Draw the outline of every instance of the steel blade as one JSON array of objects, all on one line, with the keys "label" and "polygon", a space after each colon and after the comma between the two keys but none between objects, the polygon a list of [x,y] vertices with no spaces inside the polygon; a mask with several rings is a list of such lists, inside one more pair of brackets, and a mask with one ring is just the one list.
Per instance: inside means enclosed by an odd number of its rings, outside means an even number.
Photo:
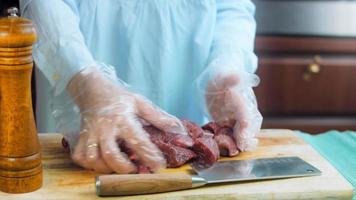
[{"label": "steel blade", "polygon": [[193,166],[193,169],[197,172],[199,176],[203,178],[209,183],[233,182],[240,181],[265,180],[263,179],[276,179],[294,177],[313,176],[320,175],[321,171],[316,168],[298,157],[282,157],[278,158],[271,158],[257,159],[245,160],[223,161],[218,162],[211,167],[207,169],[198,169]]}]

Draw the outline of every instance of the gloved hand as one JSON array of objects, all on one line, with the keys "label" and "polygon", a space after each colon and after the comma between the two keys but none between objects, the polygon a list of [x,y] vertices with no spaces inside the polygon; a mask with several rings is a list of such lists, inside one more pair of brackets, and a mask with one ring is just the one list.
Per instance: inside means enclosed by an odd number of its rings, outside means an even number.
[{"label": "gloved hand", "polygon": [[113,172],[123,174],[136,172],[136,167],[128,158],[125,154],[121,152],[117,144],[118,139],[124,140],[129,148],[137,154],[141,163],[155,171],[165,166],[165,161],[163,156],[159,149],[151,142],[147,133],[143,130],[141,120],[149,123],[162,130],[174,133],[187,134],[185,128],[178,119],[168,114],[156,107],[144,97],[128,91],[113,75],[95,67],[88,68],[76,75],[68,85],[67,88],[80,110],[81,118],[81,129],[78,142],[76,145],[72,154],[72,159],[78,164],[85,168],[94,170],[103,173],[109,173]]},{"label": "gloved hand", "polygon": [[247,72],[243,67],[234,65],[236,62],[232,62],[225,57],[225,58],[212,62],[204,73],[203,73],[200,81],[207,79],[205,86],[205,104],[212,119],[221,125],[225,125],[230,127],[234,127],[234,136],[237,146],[241,151],[252,150],[257,146],[258,142],[256,135],[260,130],[262,122],[262,117],[257,107],[256,98],[252,89],[252,87],[257,86],[259,82],[259,78],[255,75]]}]

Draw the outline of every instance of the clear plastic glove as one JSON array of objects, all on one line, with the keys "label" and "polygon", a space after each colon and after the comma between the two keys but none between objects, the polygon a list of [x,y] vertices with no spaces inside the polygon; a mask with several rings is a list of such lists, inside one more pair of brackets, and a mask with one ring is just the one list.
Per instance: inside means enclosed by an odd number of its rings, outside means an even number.
[{"label": "clear plastic glove", "polygon": [[234,136],[237,146],[241,151],[252,150],[257,146],[258,142],[256,135],[260,130],[262,122],[262,117],[257,107],[256,98],[252,89],[252,87],[257,86],[259,82],[259,78],[254,74],[249,73],[242,67],[235,64],[240,63],[230,60],[234,57],[222,57],[212,62],[200,77],[200,88],[203,84],[206,91],[204,91],[206,107],[212,119],[222,125],[234,127]]},{"label": "clear plastic glove", "polygon": [[128,159],[127,155],[120,151],[117,142],[118,139],[124,140],[129,148],[137,154],[141,163],[146,166],[155,171],[165,166],[165,161],[163,156],[159,149],[151,142],[147,133],[143,130],[141,121],[147,122],[157,127],[162,130],[175,133],[187,134],[185,128],[178,119],[168,114],[156,107],[144,97],[128,91],[123,84],[116,80],[116,76],[112,73],[96,67],[86,69],[75,76],[67,87],[68,91],[80,109],[81,119],[81,129],[78,142],[75,147],[72,153],[72,159],[78,164],[85,168],[94,170],[103,173],[109,173],[114,172],[122,174],[133,173],[137,170],[135,164]]}]

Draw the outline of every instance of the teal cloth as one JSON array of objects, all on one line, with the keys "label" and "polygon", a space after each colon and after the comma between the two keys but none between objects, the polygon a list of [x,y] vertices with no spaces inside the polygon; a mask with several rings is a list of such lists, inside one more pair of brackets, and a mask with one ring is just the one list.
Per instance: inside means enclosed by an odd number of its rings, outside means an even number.
[{"label": "teal cloth", "polygon": [[[329,131],[324,134],[316,135],[310,135],[305,133],[299,132],[298,133],[304,140],[310,144],[338,170],[352,185],[356,192],[356,132],[348,131],[343,132],[333,131]],[[353,200],[356,200],[356,193],[354,192]]]}]

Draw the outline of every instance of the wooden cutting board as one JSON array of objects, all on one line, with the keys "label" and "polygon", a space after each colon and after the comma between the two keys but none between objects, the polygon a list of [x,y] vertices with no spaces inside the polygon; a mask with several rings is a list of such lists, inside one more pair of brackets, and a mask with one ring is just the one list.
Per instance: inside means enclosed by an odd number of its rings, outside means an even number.
[{"label": "wooden cutting board", "polygon": [[[323,174],[321,176],[300,178],[243,183],[227,184],[182,191],[150,195],[105,198],[97,197],[95,193],[95,173],[80,168],[74,165],[70,159],[69,155],[63,149],[61,145],[62,134],[40,134],[40,139],[42,150],[42,157],[44,168],[44,183],[41,189],[31,193],[23,194],[12,194],[0,193],[0,200],[10,199],[43,200],[75,199],[80,200],[103,199],[123,199],[127,200],[136,199],[217,199],[239,199],[243,200],[256,199],[352,199],[353,191],[352,187],[333,166],[301,139],[292,131],[287,130],[263,130],[259,135],[260,145],[255,151],[243,153],[233,159],[245,159],[290,156],[299,156],[321,170]],[[184,166],[177,169],[170,169],[164,170],[160,173],[188,172],[190,166]]]}]

